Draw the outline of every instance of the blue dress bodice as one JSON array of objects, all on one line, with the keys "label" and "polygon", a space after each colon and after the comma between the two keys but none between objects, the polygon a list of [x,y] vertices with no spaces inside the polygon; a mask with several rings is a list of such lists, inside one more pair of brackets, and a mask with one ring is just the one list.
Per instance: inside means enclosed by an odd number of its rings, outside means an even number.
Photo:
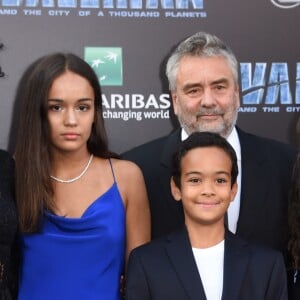
[{"label": "blue dress bodice", "polygon": [[120,279],[124,269],[125,251],[125,209],[116,182],[114,182],[110,189],[93,202],[86,210],[81,218],[65,218],[48,212],[44,212],[44,218],[41,233],[25,234],[21,236],[22,261],[20,277],[19,300],[54,300],[64,300],[68,299],[77,300],[117,300],[121,299],[120,292]]}]

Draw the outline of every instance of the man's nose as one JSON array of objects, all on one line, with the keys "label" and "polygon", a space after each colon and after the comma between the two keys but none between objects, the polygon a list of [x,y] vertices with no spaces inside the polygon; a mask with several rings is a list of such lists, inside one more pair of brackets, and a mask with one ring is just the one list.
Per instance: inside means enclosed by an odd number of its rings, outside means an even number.
[{"label": "man's nose", "polygon": [[201,106],[206,107],[210,107],[215,106],[216,102],[216,100],[214,94],[212,90],[208,88],[204,89],[201,99]]}]

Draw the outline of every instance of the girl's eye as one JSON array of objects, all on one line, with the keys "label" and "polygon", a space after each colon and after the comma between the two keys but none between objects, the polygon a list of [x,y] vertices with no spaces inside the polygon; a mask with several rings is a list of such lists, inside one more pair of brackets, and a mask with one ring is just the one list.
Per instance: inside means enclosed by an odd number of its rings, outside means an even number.
[{"label": "girl's eye", "polygon": [[61,110],[61,106],[59,105],[52,105],[48,108],[53,111],[57,111]]},{"label": "girl's eye", "polygon": [[78,110],[82,111],[86,111],[89,110],[90,107],[87,105],[80,105],[78,108]]}]

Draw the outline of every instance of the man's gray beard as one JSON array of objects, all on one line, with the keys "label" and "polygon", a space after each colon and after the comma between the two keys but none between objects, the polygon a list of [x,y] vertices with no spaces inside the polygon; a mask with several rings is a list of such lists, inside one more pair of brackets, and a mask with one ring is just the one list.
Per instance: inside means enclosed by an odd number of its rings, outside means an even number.
[{"label": "man's gray beard", "polygon": [[189,135],[194,132],[204,132],[206,131],[215,133],[219,134],[223,137],[226,138],[229,136],[233,129],[236,124],[238,116],[238,107],[233,117],[233,121],[229,124],[225,124],[223,123],[213,128],[209,127],[210,128],[206,128],[206,126],[201,125],[198,123],[194,124],[197,126],[186,124],[179,116],[178,120],[181,126],[186,132]]}]

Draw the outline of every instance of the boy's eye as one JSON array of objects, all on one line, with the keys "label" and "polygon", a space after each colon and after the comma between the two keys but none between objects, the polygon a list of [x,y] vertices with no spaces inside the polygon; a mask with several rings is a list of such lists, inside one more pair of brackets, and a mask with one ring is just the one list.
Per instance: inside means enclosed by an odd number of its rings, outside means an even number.
[{"label": "boy's eye", "polygon": [[216,179],[216,182],[219,183],[226,183],[227,181],[227,180],[223,178],[220,178]]},{"label": "boy's eye", "polygon": [[199,183],[200,181],[200,179],[198,178],[190,178],[188,181],[192,183]]}]

